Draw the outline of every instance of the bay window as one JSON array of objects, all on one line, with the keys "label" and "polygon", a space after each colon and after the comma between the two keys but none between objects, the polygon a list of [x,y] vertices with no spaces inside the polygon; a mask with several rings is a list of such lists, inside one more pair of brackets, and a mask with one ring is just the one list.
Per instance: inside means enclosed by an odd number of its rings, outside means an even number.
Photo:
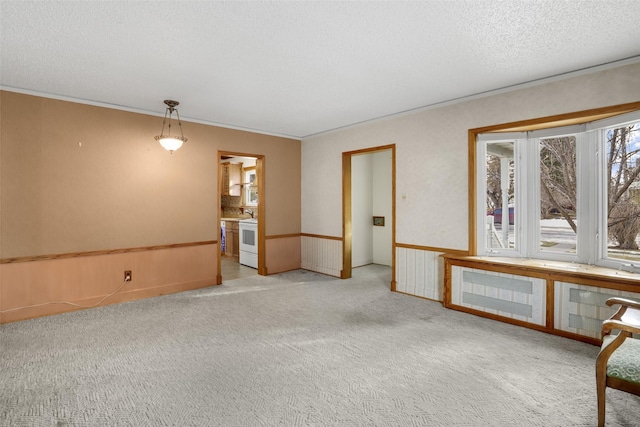
[{"label": "bay window", "polygon": [[575,119],[570,126],[558,126],[557,122],[546,128],[539,125],[516,131],[515,127],[475,133],[475,164],[472,169],[475,174],[475,254],[487,256],[495,255],[559,260],[604,266],[640,272],[640,110],[581,123]]}]

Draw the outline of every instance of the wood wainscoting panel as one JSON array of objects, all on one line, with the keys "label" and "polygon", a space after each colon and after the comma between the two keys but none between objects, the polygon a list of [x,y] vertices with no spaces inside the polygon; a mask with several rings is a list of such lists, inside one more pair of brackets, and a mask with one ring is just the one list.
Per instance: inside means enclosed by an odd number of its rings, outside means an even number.
[{"label": "wood wainscoting panel", "polygon": [[444,272],[443,261],[441,257],[442,252],[437,252],[413,248],[396,246],[396,291],[437,301],[443,301],[443,284],[444,280],[443,276]]},{"label": "wood wainscoting panel", "polygon": [[4,264],[0,265],[0,323],[4,323],[77,310],[81,308],[57,302],[68,302],[85,306],[92,306],[124,284],[124,270],[132,270],[132,281],[126,283],[117,293],[103,301],[100,306],[215,285],[218,272],[216,258],[217,244],[202,245],[78,257]]},{"label": "wood wainscoting panel", "polygon": [[342,263],[342,248],[343,244],[342,239],[336,238],[317,236],[312,236],[303,234],[301,238],[301,256],[302,254],[301,267],[304,269],[321,273],[337,277],[341,277]]},{"label": "wood wainscoting panel", "polygon": [[284,236],[270,236],[265,239],[266,253],[266,260],[267,274],[273,274],[298,269],[301,267],[301,239],[300,235],[288,235]]}]

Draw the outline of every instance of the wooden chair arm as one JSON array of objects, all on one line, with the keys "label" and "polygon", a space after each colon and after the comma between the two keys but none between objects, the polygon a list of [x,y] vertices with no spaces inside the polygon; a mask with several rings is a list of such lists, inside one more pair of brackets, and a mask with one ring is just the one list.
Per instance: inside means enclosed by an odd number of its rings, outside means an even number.
[{"label": "wooden chair arm", "polygon": [[640,326],[627,323],[620,320],[610,320],[612,319],[603,321],[602,327],[603,335],[609,334],[613,330],[618,330],[626,332],[630,334],[640,334]]},{"label": "wooden chair arm", "polygon": [[611,297],[613,298],[609,298],[606,302],[607,305],[610,306],[617,304],[628,307],[638,309],[640,310],[640,302],[635,301],[630,299],[618,297]]},{"label": "wooden chair arm", "polygon": [[[633,324],[640,324],[640,302],[639,302],[625,298],[617,297],[612,297],[607,300],[606,303],[608,306],[619,305],[617,311],[608,319],[613,320],[622,320],[624,316],[628,319],[630,318],[638,321],[639,322],[633,321]],[[624,322],[628,324],[631,322]],[[627,314],[628,309],[629,313]]]}]

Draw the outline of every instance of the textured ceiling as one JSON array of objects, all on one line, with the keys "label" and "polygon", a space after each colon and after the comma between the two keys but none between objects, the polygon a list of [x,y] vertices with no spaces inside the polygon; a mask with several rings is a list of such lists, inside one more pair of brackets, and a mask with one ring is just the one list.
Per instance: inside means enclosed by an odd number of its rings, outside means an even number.
[{"label": "textured ceiling", "polygon": [[299,138],[384,116],[622,60],[640,60],[640,0],[550,1],[437,1],[333,2],[85,1],[1,1],[0,6],[0,84],[3,88],[98,103],[150,113],[164,113],[164,98],[179,100],[182,119]]}]

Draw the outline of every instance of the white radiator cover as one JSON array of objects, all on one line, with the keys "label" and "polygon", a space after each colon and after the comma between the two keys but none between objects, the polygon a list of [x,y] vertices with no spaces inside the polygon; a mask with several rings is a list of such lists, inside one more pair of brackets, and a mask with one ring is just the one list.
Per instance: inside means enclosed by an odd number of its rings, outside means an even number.
[{"label": "white radiator cover", "polygon": [[554,285],[555,300],[554,311],[554,320],[555,328],[580,335],[600,339],[602,321],[608,318],[617,310],[617,306],[609,307],[604,302],[610,297],[620,297],[638,300],[639,294],[611,289],[582,285],[571,283],[556,281]]},{"label": "white radiator cover", "polygon": [[456,266],[452,266],[451,279],[451,303],[457,305],[508,318],[544,326],[546,325],[546,281],[542,279]]}]

